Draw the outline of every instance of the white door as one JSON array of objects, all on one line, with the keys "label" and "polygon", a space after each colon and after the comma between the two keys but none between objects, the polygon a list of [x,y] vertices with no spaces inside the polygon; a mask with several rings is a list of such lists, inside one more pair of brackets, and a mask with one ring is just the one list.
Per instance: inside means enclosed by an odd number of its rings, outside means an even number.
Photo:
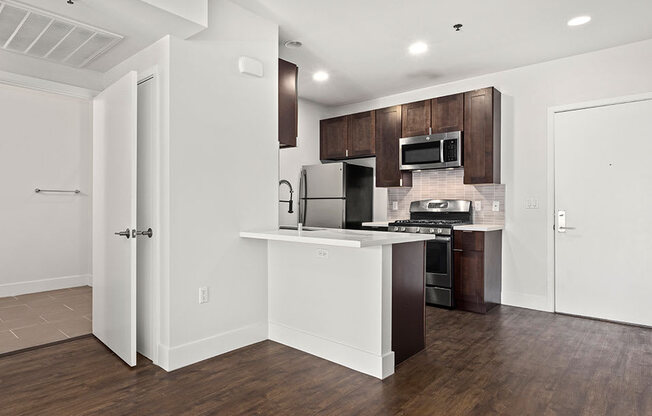
[{"label": "white door", "polygon": [[130,366],[136,366],[136,270],[137,249],[136,240],[132,235],[132,230],[136,229],[137,213],[136,195],[137,181],[137,72],[130,72],[95,98],[93,104],[93,318],[93,334]]},{"label": "white door", "polygon": [[558,312],[643,325],[652,326],[652,227],[652,101],[648,100],[556,113],[554,120],[555,158],[555,204],[557,219],[555,235],[555,303]]}]

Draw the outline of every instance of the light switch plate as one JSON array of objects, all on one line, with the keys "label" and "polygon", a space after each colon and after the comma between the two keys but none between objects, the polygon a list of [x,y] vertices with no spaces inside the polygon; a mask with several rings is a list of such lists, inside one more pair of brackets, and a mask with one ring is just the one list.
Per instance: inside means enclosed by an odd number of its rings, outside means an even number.
[{"label": "light switch plate", "polygon": [[482,201],[478,200],[474,202],[474,209],[477,211],[482,211]]},{"label": "light switch plate", "polygon": [[526,199],[526,203],[525,205],[526,209],[538,209],[539,207],[538,199],[530,197]]},{"label": "light switch plate", "polygon": [[392,209],[393,211],[397,211],[398,209],[398,203],[397,201],[393,201],[392,204]]},{"label": "light switch plate", "polygon": [[501,211],[500,210],[500,201],[493,201],[492,210],[492,211],[497,212]]}]

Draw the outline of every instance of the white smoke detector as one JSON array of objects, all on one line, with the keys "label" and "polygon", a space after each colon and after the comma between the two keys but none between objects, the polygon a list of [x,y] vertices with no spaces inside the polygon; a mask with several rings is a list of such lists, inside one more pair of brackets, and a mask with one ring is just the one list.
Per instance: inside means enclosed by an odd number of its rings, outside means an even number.
[{"label": "white smoke detector", "polygon": [[43,59],[75,67],[82,68],[117,44],[124,37],[113,33],[43,11],[10,1],[0,1],[0,48],[9,51]]}]

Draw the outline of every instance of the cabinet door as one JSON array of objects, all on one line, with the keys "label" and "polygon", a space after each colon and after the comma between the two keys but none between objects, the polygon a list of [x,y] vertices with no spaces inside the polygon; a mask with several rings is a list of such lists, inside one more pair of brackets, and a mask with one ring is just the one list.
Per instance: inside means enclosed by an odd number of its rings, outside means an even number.
[{"label": "cabinet door", "polygon": [[278,62],[278,110],[279,114],[278,125],[278,134],[279,142],[281,147],[296,147],[296,141],[298,134],[298,108],[297,87],[298,67],[292,63],[279,59]]},{"label": "cabinet door", "polygon": [[472,184],[500,183],[500,93],[492,87],[465,93],[464,142],[464,184]]},{"label": "cabinet door", "polygon": [[376,164],[376,187],[385,187],[412,186],[412,173],[408,171],[404,172],[399,170],[399,146],[398,141],[401,135],[401,120],[402,106],[395,106],[375,111],[375,124],[376,138],[375,142]]},{"label": "cabinet door", "polygon": [[429,130],[431,126],[431,99],[423,101],[402,105],[402,133],[401,137],[409,137],[429,134]]},{"label": "cabinet door", "polygon": [[350,114],[348,122],[348,157],[358,157],[371,156],[375,155],[375,110],[351,115]]},{"label": "cabinet door", "polygon": [[456,94],[448,96],[436,98],[431,101],[432,109],[432,129],[433,133],[441,133],[457,131],[464,131],[464,94]]},{"label": "cabinet door", "polygon": [[455,291],[454,295],[457,307],[461,309],[479,312],[485,312],[484,307],[484,287],[483,252],[479,251],[471,251],[454,249],[454,287]]},{"label": "cabinet door", "polygon": [[348,120],[347,116],[333,118],[320,121],[320,160],[337,159],[341,159],[346,158],[346,153],[348,138]]}]

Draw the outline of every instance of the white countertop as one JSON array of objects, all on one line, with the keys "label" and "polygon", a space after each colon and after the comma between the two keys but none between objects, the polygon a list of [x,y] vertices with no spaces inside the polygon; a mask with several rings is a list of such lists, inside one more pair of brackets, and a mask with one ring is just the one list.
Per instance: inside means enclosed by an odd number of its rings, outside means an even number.
[{"label": "white countertop", "polygon": [[246,231],[240,232],[241,237],[246,238],[314,244],[359,248],[366,247],[397,244],[430,240],[435,238],[435,235],[404,233],[383,232],[377,231],[353,230],[331,229],[323,229],[312,231],[300,231],[292,230],[278,229],[276,230]]},{"label": "white countertop", "polygon": [[477,231],[486,232],[503,230],[505,225],[495,224],[467,224],[465,225],[455,225],[453,230],[466,231]]}]

